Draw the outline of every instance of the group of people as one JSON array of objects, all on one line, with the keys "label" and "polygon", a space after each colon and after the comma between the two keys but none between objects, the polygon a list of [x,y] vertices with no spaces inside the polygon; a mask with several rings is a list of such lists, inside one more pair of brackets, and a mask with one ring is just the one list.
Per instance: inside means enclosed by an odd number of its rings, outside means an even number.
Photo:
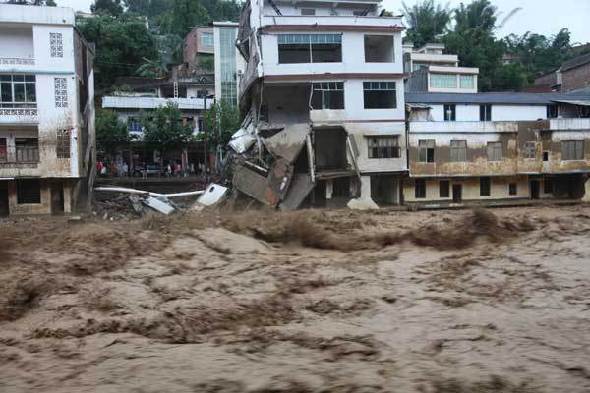
[{"label": "group of people", "polygon": [[113,161],[110,162],[106,161],[98,160],[96,165],[97,173],[98,175],[103,177],[110,176],[130,176],[129,169],[129,165],[124,161],[117,163]]},{"label": "group of people", "polygon": [[174,161],[166,162],[161,168],[159,164],[148,165],[144,162],[131,168],[124,160],[119,162],[98,160],[96,166],[98,176],[105,177],[114,177],[137,176],[146,177],[151,176],[182,177],[198,175],[206,172],[206,168],[204,164],[198,164],[195,168],[195,164],[191,163],[185,168],[179,161]]}]

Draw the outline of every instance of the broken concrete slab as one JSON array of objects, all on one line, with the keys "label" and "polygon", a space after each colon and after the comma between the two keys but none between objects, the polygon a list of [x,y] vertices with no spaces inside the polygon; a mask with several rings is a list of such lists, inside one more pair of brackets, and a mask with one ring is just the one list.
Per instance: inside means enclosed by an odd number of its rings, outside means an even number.
[{"label": "broken concrete slab", "polygon": [[267,182],[266,177],[260,174],[256,171],[243,164],[236,164],[234,168],[233,179],[233,185],[236,189],[244,194],[267,204],[265,197],[265,191]]},{"label": "broken concrete slab", "polygon": [[203,207],[212,206],[220,202],[224,198],[228,191],[228,188],[221,186],[217,184],[210,184],[206,189],[204,194],[196,201],[195,208],[200,211]]},{"label": "broken concrete slab", "polygon": [[315,186],[309,174],[295,174],[292,179],[291,184],[289,188],[288,193],[284,199],[279,206],[281,210],[295,210],[299,207],[314,188]]},{"label": "broken concrete slab", "polygon": [[142,202],[147,206],[163,214],[168,215],[172,213],[175,209],[170,203],[164,200],[164,198],[160,198],[149,196]]},{"label": "broken concrete slab", "polygon": [[240,128],[232,137],[228,144],[234,150],[238,153],[242,154],[249,150],[254,144],[257,140],[251,127],[246,128],[248,129]]},{"label": "broken concrete slab", "polygon": [[303,123],[301,124],[295,124],[287,126],[285,129],[268,138],[264,139],[263,142],[266,148],[273,156],[283,158],[290,162],[294,162],[305,145],[306,139],[310,132],[310,125]]},{"label": "broken concrete slab", "polygon": [[293,172],[293,165],[285,159],[280,158],[273,163],[270,170],[266,171],[266,176],[262,174],[265,171],[257,170],[258,166],[245,162],[236,164],[234,169],[233,184],[237,190],[269,206],[276,207],[282,199],[283,200],[288,190]]}]

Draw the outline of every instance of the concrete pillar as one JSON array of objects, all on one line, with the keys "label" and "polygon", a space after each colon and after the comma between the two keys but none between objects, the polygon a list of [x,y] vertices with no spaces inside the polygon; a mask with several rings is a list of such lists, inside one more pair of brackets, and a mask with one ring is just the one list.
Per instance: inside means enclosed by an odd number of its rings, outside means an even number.
[{"label": "concrete pillar", "polygon": [[327,200],[332,199],[333,193],[333,180],[331,179],[327,180],[326,179],[325,188],[325,196]]},{"label": "concrete pillar", "polygon": [[360,197],[350,200],[347,206],[352,209],[364,210],[373,209],[379,209],[379,206],[372,200],[371,193],[371,176],[361,176],[360,182],[361,184],[361,190]]},{"label": "concrete pillar", "polygon": [[590,177],[589,177],[587,178],[586,178],[584,186],[585,190],[585,193],[583,197],[582,196],[582,201],[586,202],[590,202]]},{"label": "concrete pillar", "polygon": [[67,182],[63,182],[62,184],[63,188],[64,204],[64,213],[67,214],[71,214],[73,210],[72,190],[72,186],[68,183]]}]

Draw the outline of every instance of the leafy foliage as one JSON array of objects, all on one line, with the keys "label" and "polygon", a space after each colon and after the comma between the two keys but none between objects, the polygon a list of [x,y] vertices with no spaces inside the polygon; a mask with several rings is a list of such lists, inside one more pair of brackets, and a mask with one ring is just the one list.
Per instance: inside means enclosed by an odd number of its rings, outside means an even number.
[{"label": "leafy foliage", "polygon": [[125,124],[119,120],[115,112],[108,110],[98,110],[96,114],[96,121],[95,125],[97,146],[98,150],[107,153],[113,153],[116,148],[129,143],[130,139],[128,130]]},{"label": "leafy foliage", "polygon": [[95,0],[93,4],[90,7],[92,13],[103,15],[119,16],[124,12],[123,7],[120,0]]},{"label": "leafy foliage", "polygon": [[95,63],[97,87],[102,88],[111,86],[117,77],[123,76],[134,75],[139,67],[147,61],[158,59],[155,42],[152,34],[148,31],[144,22],[137,18],[124,16],[116,18],[109,16],[99,16],[94,18],[86,18],[78,21],[78,26],[87,40],[96,44],[97,49]]},{"label": "leafy foliage", "polygon": [[403,10],[408,27],[405,38],[406,42],[412,42],[415,47],[421,47],[427,43],[440,42],[439,36],[445,32],[450,22],[451,16],[451,11],[448,5],[444,6],[440,4],[435,4],[435,0],[425,0],[410,7],[403,3]]},{"label": "leafy foliage", "polygon": [[225,146],[230,141],[231,137],[240,127],[240,119],[239,110],[233,105],[224,101],[215,103],[205,114],[204,121],[207,134],[207,137],[211,146]]},{"label": "leafy foliage", "polygon": [[144,141],[147,145],[157,149],[163,152],[188,144],[194,140],[193,131],[190,126],[183,124],[180,110],[173,104],[169,104],[151,111],[143,117],[142,122],[144,126]]}]

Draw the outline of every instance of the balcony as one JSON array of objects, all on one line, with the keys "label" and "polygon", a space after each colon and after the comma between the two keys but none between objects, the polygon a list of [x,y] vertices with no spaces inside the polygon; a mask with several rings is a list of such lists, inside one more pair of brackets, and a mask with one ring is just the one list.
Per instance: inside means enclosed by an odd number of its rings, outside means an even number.
[{"label": "balcony", "polygon": [[355,30],[370,31],[400,31],[404,29],[401,18],[395,17],[359,16],[311,16],[289,15],[280,16],[276,15],[265,15],[263,18],[263,27],[269,31],[289,31],[306,30],[308,31],[316,29],[322,31],[332,30],[343,31],[351,31]]},{"label": "balcony", "polygon": [[563,119],[549,119],[549,131],[590,131],[590,118],[567,118]]},{"label": "balcony", "polygon": [[31,166],[36,167],[39,161],[39,149],[37,145],[12,146],[0,145],[0,168],[27,167]]},{"label": "balcony", "polygon": [[409,129],[410,133],[478,133],[516,133],[518,130],[518,122],[491,122],[469,121],[449,121],[445,122],[423,121],[413,121],[409,123]]},{"label": "balcony", "polygon": [[22,125],[33,124],[38,124],[38,111],[36,107],[29,106],[31,107],[26,107],[6,108],[0,107],[0,124],[15,124]]},{"label": "balcony", "polygon": [[104,96],[102,102],[103,108],[124,109],[154,109],[165,106],[170,103],[177,105],[180,110],[200,110],[209,109],[213,103],[213,99],[209,98],[171,98],[149,97],[125,96]]}]

